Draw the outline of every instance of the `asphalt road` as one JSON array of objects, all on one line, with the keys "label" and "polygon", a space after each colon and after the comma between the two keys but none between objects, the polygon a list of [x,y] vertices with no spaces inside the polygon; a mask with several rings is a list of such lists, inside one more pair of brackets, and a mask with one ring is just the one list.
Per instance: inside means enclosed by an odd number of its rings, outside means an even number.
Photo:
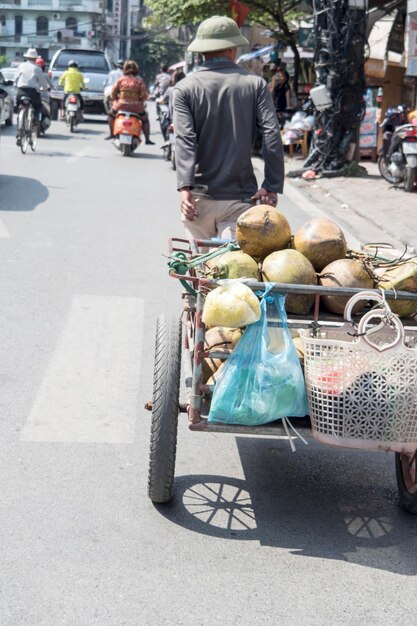
[{"label": "asphalt road", "polygon": [[[190,433],[182,415],[179,431],[175,497],[171,505],[156,508],[146,496],[148,446],[150,418],[142,406],[151,398],[155,323],[159,313],[181,310],[180,288],[166,273],[167,237],[182,234],[174,173],[161,156],[161,139],[152,110],[151,119],[156,146],[141,146],[134,158],[124,159],[104,137],[107,130],[102,120],[89,120],[72,136],[63,123],[55,122],[35,153],[22,155],[14,143],[13,129],[0,130],[0,497],[0,626],[243,625],[355,625],[412,623],[415,610],[417,520],[398,508],[392,454],[336,450],[311,442],[292,453],[287,442],[270,438]],[[294,230],[318,210],[292,192],[279,202]]]}]

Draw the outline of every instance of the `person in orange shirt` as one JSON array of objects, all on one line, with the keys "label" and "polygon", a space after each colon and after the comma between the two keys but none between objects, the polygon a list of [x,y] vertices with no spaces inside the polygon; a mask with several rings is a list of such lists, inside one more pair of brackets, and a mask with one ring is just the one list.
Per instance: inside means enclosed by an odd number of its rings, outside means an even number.
[{"label": "person in orange shirt", "polygon": [[148,99],[148,95],[144,81],[138,76],[139,68],[135,61],[129,60],[124,63],[123,70],[123,76],[119,78],[113,87],[111,95],[112,105],[112,112],[109,116],[108,122],[110,129],[110,135],[105,139],[109,139],[114,136],[113,132],[115,116],[116,112],[122,110],[133,113],[137,113],[140,117],[145,138],[147,145],[154,145],[154,142],[150,140],[150,130],[149,119],[145,109],[144,103]]}]

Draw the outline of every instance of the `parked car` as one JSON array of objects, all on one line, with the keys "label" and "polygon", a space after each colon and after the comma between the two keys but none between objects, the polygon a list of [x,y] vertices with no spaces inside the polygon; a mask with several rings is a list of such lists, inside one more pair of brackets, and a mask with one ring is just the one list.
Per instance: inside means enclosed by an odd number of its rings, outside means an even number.
[{"label": "parked car", "polygon": [[68,63],[72,60],[76,61],[85,79],[88,79],[88,89],[82,94],[85,104],[85,112],[91,112],[100,113],[104,112],[103,100],[104,94],[104,83],[107,76],[111,69],[111,64],[105,52],[95,50],[75,49],[65,48],[57,51],[50,62],[49,73],[56,89],[51,90],[51,107],[52,119],[57,119],[58,113],[63,97],[63,91],[58,86],[60,76],[68,69]]},{"label": "parked car", "polygon": [[3,70],[0,70],[0,125],[4,124],[7,126],[11,126],[13,122],[13,115],[15,100],[15,90],[13,80],[6,80],[3,73]]}]

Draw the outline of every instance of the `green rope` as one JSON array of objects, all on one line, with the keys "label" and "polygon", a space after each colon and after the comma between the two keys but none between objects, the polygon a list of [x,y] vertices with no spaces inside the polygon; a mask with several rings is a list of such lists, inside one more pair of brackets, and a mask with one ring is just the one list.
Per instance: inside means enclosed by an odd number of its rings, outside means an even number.
[{"label": "green rope", "polygon": [[[197,267],[218,256],[230,251],[236,251],[241,248],[234,242],[232,242],[219,247],[215,250],[190,260],[189,256],[185,252],[179,251],[173,253],[168,263],[169,272],[172,272],[181,275],[187,275],[190,269]],[[193,287],[185,280],[179,279],[184,288],[192,295],[197,295],[197,293]]]}]

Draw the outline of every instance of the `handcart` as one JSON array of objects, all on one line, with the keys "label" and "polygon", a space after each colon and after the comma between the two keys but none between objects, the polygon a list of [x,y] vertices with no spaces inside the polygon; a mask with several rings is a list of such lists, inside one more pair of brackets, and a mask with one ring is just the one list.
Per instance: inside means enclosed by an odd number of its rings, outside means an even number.
[{"label": "handcart", "polygon": [[[350,335],[345,319],[322,311],[320,296],[333,295],[348,297],[359,296],[380,298],[381,290],[283,284],[275,283],[272,291],[283,294],[314,294],[315,301],[312,313],[307,316],[288,316],[288,327],[305,333],[306,351],[304,366],[311,415],[296,419],[296,430],[305,437],[312,436],[321,443],[335,446],[390,451],[395,452],[396,478],[400,502],[404,509],[417,515],[417,347],[417,324],[415,318],[404,318],[394,330],[413,347],[405,354],[394,355],[394,361],[383,358],[378,380],[369,380],[369,370],[356,387],[353,396],[339,394],[342,374],[346,391],[346,379],[369,361],[369,353],[360,353],[352,337],[347,352],[339,349],[339,339]],[[184,310],[180,318],[171,314],[162,314],[157,320],[153,389],[153,399],[144,407],[152,412],[148,484],[148,494],[153,503],[167,503],[173,496],[179,413],[187,413],[190,431],[292,437],[281,419],[262,425],[253,426],[213,422],[207,419],[213,387],[202,382],[203,359],[207,357],[226,359],[225,351],[207,350],[205,343],[205,326],[202,320],[205,293],[217,286],[217,281],[203,276],[198,267],[190,269],[190,263],[171,267],[170,274],[184,285]],[[221,240],[189,240],[172,238],[169,247],[170,258],[189,260],[196,258],[206,251],[224,245]],[[386,290],[386,300],[417,300],[417,294],[407,292]],[[355,412],[361,402],[364,410],[375,416],[371,429],[366,421],[355,420]],[[186,403],[180,403],[180,379],[182,366],[185,378]],[[265,282],[252,281],[244,283],[256,292],[265,290]],[[268,316],[268,326],[279,326],[281,322]],[[386,411],[399,397],[403,404],[396,402],[396,409]],[[375,317],[370,310],[367,317]]]}]

